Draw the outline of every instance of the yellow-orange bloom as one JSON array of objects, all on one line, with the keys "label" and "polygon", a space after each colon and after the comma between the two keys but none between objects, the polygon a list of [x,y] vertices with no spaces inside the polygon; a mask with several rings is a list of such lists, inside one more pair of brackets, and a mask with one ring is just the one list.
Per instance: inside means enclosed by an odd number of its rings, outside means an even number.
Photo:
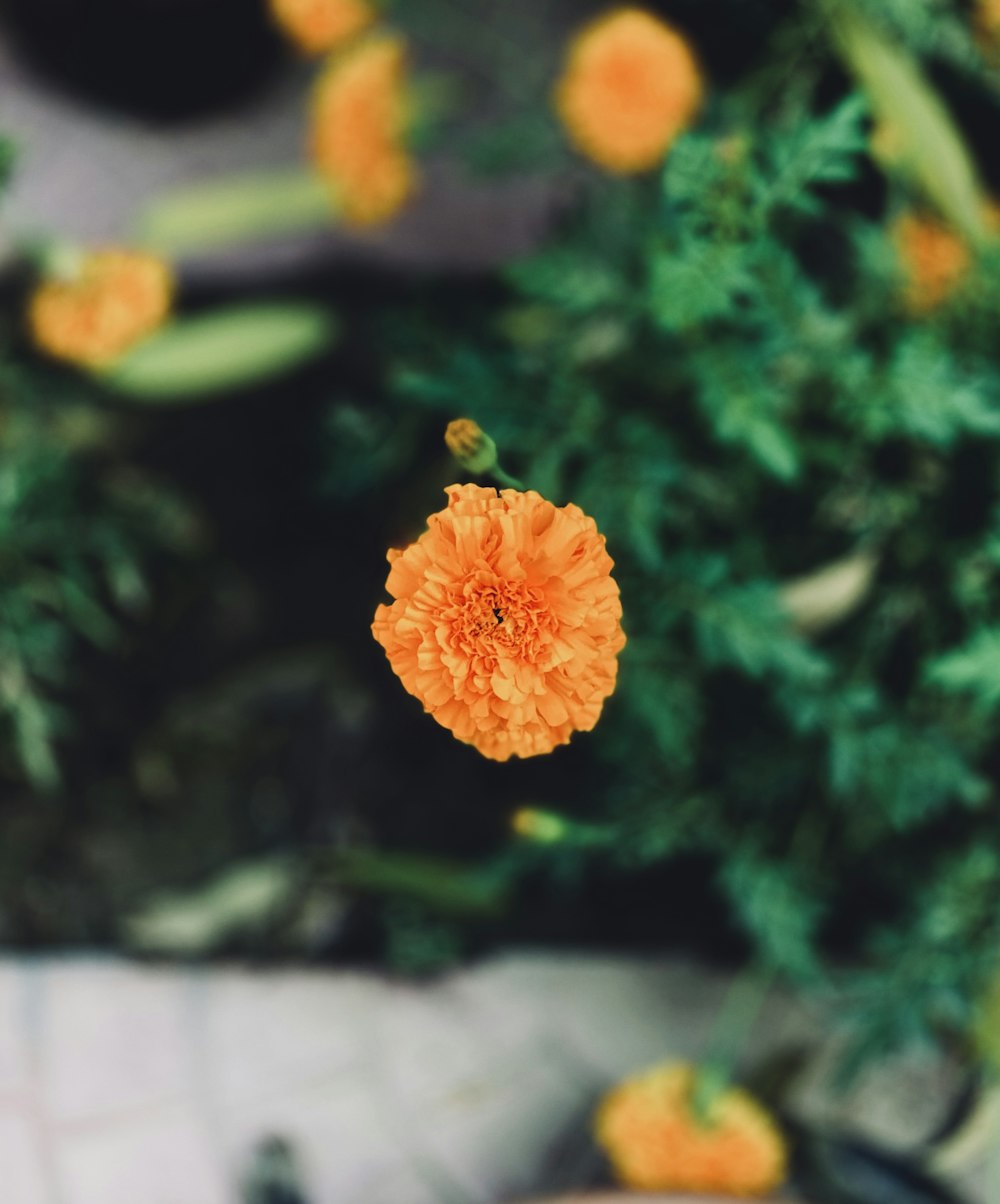
[{"label": "yellow-orange bloom", "polygon": [[329,182],[343,220],[354,225],[372,225],[390,220],[413,194],[417,183],[417,172],[405,144],[408,109],[405,90],[406,48],[401,38],[381,34],[364,40],[336,57],[320,78],[313,99],[311,150],[316,165]]},{"label": "yellow-orange bloom", "polygon": [[375,12],[366,0],[270,0],[272,14],[285,33],[307,54],[321,54],[333,50],[366,29],[375,19]]},{"label": "yellow-orange bloom", "polygon": [[708,1115],[702,1119],[694,1111],[695,1068],[686,1064],[668,1062],[619,1083],[602,1101],[595,1119],[595,1136],[606,1152],[620,1181],[631,1189],[650,1191],[716,1192],[745,1197],[765,1195],[783,1181],[786,1173],[787,1153],[784,1140],[771,1116],[747,1093],[735,1087],[724,1090],[710,1106]]},{"label": "yellow-orange bloom", "polygon": [[703,83],[700,68],[688,43],[669,26],[640,9],[622,7],[589,23],[571,42],[565,68],[556,90],[556,108],[572,142],[583,154],[609,171],[623,174],[647,170],[659,162],[678,135],[691,123],[702,101]]},{"label": "yellow-orange bloom", "polygon": [[35,343],[50,355],[88,367],[107,366],[163,323],[170,311],[174,289],[173,275],[168,265],[157,256],[139,251],[111,248],[83,254],[71,277],[48,279],[37,288],[30,300],[28,318]]},{"label": "yellow-orange bloom", "polygon": [[618,586],[611,576],[612,563],[594,521],[573,504],[559,508],[533,491],[502,490],[467,484],[447,487],[448,507],[428,518],[428,530],[408,548],[387,553],[391,569],[385,586],[395,601],[378,607],[372,629],[403,685],[441,725],[488,757],[498,760],[543,754],[568,741],[575,730],[592,730],[615,685],[618,653],[625,643]]}]

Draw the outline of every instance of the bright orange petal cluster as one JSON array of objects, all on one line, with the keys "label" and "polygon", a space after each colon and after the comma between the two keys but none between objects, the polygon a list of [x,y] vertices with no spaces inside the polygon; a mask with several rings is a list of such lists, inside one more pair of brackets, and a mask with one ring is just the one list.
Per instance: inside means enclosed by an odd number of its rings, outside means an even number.
[{"label": "bright orange petal cluster", "polygon": [[378,607],[372,629],[403,685],[442,726],[495,761],[543,754],[568,741],[575,730],[592,730],[615,685],[618,653],[625,643],[618,586],[611,576],[613,563],[593,520],[572,504],[559,508],[533,491],[502,490],[469,484],[449,486],[447,508],[429,517],[427,531],[404,551],[389,551],[390,572],[385,587],[396,601]]},{"label": "bright orange petal cluster", "polygon": [[352,225],[373,225],[392,218],[416,190],[417,172],[404,143],[408,114],[405,89],[406,47],[402,39],[388,34],[370,37],[335,58],[320,79],[314,95],[311,138],[313,160],[331,185],[342,218]]},{"label": "bright orange petal cluster", "polygon": [[29,302],[29,322],[35,343],[50,355],[88,367],[106,366],[159,327],[170,313],[175,283],[169,266],[155,255],[132,250],[104,249],[84,254],[71,278],[54,278],[41,283]]},{"label": "bright orange petal cluster", "polygon": [[703,83],[700,68],[688,43],[669,26],[640,9],[624,8],[612,11],[587,25],[571,42],[566,66],[556,91],[556,108],[572,142],[582,153],[608,171],[625,174],[647,170],[659,162],[678,135],[691,123],[703,99]]},{"label": "bright orange petal cluster", "polygon": [[273,16],[287,35],[307,54],[320,54],[333,50],[358,34],[373,22],[376,14],[366,0],[269,0]]},{"label": "bright orange petal cluster", "polygon": [[685,1063],[663,1064],[622,1082],[603,1099],[595,1119],[595,1136],[608,1155],[619,1181],[631,1189],[650,1191],[715,1192],[743,1197],[764,1195],[780,1184],[786,1175],[787,1157],[786,1145],[773,1119],[750,1095],[738,1088],[728,1088],[715,1100],[704,1120],[694,1113],[692,1099],[697,1071]]}]

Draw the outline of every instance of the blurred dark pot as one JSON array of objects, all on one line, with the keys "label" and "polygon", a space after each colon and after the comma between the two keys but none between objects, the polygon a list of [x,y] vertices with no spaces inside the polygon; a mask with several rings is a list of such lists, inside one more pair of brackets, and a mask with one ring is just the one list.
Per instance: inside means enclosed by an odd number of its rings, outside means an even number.
[{"label": "blurred dark pot", "polygon": [[0,18],[5,32],[35,68],[62,87],[94,101],[154,120],[182,120],[236,103],[263,83],[284,52],[282,41],[270,24],[265,0],[0,0]]}]

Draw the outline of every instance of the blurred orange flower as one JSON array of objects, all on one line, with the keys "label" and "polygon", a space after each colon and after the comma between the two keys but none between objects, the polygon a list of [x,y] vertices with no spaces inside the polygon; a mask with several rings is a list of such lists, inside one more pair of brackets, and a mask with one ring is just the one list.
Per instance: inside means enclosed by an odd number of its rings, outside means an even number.
[{"label": "blurred orange flower", "polygon": [[972,257],[969,249],[962,237],[942,222],[925,214],[905,212],[893,222],[891,233],[904,275],[903,304],[910,313],[919,316],[928,314],[949,299],[961,285],[971,267]]},{"label": "blurred orange flower", "polygon": [[372,225],[390,220],[411,196],[417,184],[417,173],[404,141],[409,112],[405,92],[406,46],[402,39],[389,34],[370,37],[334,58],[317,85],[313,105],[311,143],[314,162],[330,183],[343,220],[354,225]]},{"label": "blurred orange flower", "polygon": [[35,343],[50,355],[92,368],[108,365],[162,324],[170,312],[175,285],[170,267],[156,255],[133,250],[109,248],[83,254],[70,277],[45,280],[35,291],[29,303],[28,320]]},{"label": "blurred orange flower", "polygon": [[635,7],[613,10],[584,27],[570,44],[566,66],[556,90],[556,108],[572,142],[582,153],[609,171],[624,174],[650,169],[660,161],[676,137],[691,123],[702,101],[703,83],[700,68],[688,43],[668,25]]},{"label": "blurred orange flower", "polygon": [[320,54],[330,51],[357,35],[374,21],[376,14],[366,0],[270,0],[272,13],[284,32],[307,54]]},{"label": "blurred orange flower", "polygon": [[704,1119],[695,1114],[692,1097],[697,1073],[693,1065],[669,1062],[623,1081],[604,1098],[595,1117],[595,1136],[607,1153],[619,1180],[630,1189],[653,1191],[717,1192],[739,1196],[762,1196],[781,1183],[786,1174],[787,1154],[784,1140],[771,1116],[749,1095],[737,1087],[724,1090],[711,1105]]},{"label": "blurred orange flower", "polygon": [[618,653],[625,643],[618,586],[611,576],[613,563],[593,520],[572,504],[559,508],[536,493],[466,484],[449,486],[447,508],[429,517],[427,531],[405,550],[390,550],[387,589],[396,601],[379,606],[371,629],[405,688],[422,702],[426,711],[461,740],[494,760],[539,755],[567,742],[574,730],[592,730],[615,685]]},{"label": "blurred orange flower", "polygon": [[[972,251],[963,237],[940,220],[925,213],[907,211],[898,216],[889,230],[903,271],[904,281],[902,301],[908,312],[915,316],[924,316],[949,300],[960,290],[973,265]],[[1000,204],[992,200],[985,208],[985,225],[993,238],[1000,234]]]}]

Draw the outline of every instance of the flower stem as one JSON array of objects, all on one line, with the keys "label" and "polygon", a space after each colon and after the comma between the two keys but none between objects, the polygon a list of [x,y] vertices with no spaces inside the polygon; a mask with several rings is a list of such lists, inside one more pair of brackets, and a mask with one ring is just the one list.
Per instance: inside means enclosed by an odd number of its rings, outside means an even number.
[{"label": "flower stem", "polygon": [[695,1114],[703,1123],[707,1122],[715,1101],[728,1085],[742,1044],[756,1020],[773,984],[775,971],[770,967],[755,961],[739,974],[731,985],[723,1002],[706,1045],[706,1053],[702,1060],[694,1085],[692,1103]]},{"label": "flower stem", "polygon": [[511,488],[521,491],[525,491],[525,485],[518,479],[505,472],[498,463],[491,469],[491,474],[497,482],[497,483],[506,488]]}]

